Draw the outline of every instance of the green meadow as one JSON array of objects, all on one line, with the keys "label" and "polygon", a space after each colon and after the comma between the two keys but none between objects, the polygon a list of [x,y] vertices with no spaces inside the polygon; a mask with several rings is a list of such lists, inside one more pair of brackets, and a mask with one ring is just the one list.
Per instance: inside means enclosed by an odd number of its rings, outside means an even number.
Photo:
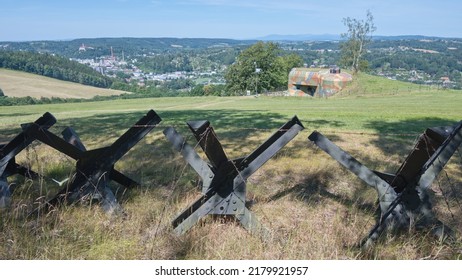
[{"label": "green meadow", "polygon": [[[0,211],[0,259],[461,259],[461,240],[449,244],[436,240],[430,233],[431,229],[411,230],[398,234],[385,234],[372,248],[362,249],[356,245],[375,223],[376,193],[306,139],[313,130],[320,131],[371,169],[389,172],[396,171],[414,144],[417,137],[426,127],[451,125],[462,120],[462,91],[446,90],[393,81],[362,74],[350,86],[338,95],[328,98],[276,97],[269,96],[160,98],[116,100],[96,102],[0,107],[0,142],[6,142],[20,131],[20,124],[33,121],[46,112],[52,113],[58,121],[50,130],[57,134],[67,126],[72,126],[89,150],[109,145],[152,108],[162,117],[163,121],[115,165],[119,170],[141,183],[141,188],[123,189],[115,183],[111,183],[126,214],[120,216],[106,216],[97,205],[67,205],[44,215],[28,216],[29,212],[57,192],[57,187],[50,178],[61,180],[72,174],[75,161],[36,141],[17,157],[17,162],[31,167],[44,176],[42,180],[30,181],[18,176],[9,178],[17,185],[11,208]],[[271,233],[271,240],[264,241],[250,234],[232,220],[207,218],[184,235],[175,236],[170,223],[177,214],[200,195],[198,177],[164,137],[161,130],[173,125],[194,147],[196,143],[186,125],[188,120],[210,120],[229,158],[246,156],[295,114],[306,128],[249,179],[247,199],[252,202],[251,210]],[[462,233],[462,208],[459,202],[462,198],[462,154],[456,153],[432,188],[434,209],[437,217],[457,232]]]}]

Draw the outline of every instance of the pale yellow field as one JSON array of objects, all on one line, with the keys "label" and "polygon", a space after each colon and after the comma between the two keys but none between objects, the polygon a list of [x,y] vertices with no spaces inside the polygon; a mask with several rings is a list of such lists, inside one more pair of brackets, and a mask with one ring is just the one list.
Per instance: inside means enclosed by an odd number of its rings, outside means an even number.
[{"label": "pale yellow field", "polygon": [[38,75],[23,72],[4,69],[0,69],[0,87],[6,96],[13,97],[23,97],[30,96],[36,98],[46,97],[49,98],[53,97],[68,98],[91,98],[97,95],[103,96],[114,95],[118,95],[123,93],[123,91],[99,88],[83,85],[76,83],[63,81]]}]

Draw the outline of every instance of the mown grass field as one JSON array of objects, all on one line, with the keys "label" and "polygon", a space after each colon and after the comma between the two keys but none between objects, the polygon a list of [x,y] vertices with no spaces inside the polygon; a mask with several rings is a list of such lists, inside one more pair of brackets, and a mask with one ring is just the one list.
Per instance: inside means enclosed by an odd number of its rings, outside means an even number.
[{"label": "mown grass field", "polygon": [[5,96],[14,97],[23,97],[30,96],[39,99],[43,97],[49,98],[53,97],[66,98],[81,98],[88,99],[98,95],[103,96],[118,95],[123,93],[123,91],[99,88],[83,85],[76,83],[68,82],[29,73],[4,69],[0,69],[0,87],[3,91]]},{"label": "mown grass field", "polygon": [[[90,103],[0,107],[0,141],[6,141],[20,131],[18,124],[33,121],[48,110],[59,120],[50,130],[58,134],[66,126],[72,126],[89,149],[109,145],[149,110],[154,109],[164,120],[116,164],[117,169],[143,184],[141,188],[125,190],[111,183],[126,214],[121,216],[106,216],[98,206],[66,206],[45,215],[27,217],[28,212],[56,192],[57,187],[49,178],[62,180],[72,172],[75,162],[38,142],[19,154],[18,162],[29,166],[44,175],[44,179],[36,181],[25,180],[21,177],[10,178],[18,184],[11,208],[0,212],[0,259],[459,259],[462,255],[460,238],[453,244],[442,243],[430,234],[430,229],[408,231],[400,234],[383,236],[371,249],[360,249],[356,245],[375,223],[376,193],[306,139],[313,130],[320,131],[371,169],[395,172],[412,147],[417,136],[427,127],[449,125],[462,119],[462,91],[428,90],[418,86],[361,75],[348,91],[328,99],[281,97],[209,97],[120,100]],[[301,133],[249,179],[247,197],[256,216],[272,235],[270,240],[264,241],[247,233],[243,228],[229,220],[207,218],[183,236],[175,236],[170,223],[177,214],[199,196],[198,179],[195,173],[163,137],[162,129],[173,125],[192,145],[196,144],[184,123],[189,120],[207,119],[211,122],[229,157],[234,158],[247,155],[294,115],[298,116],[305,128]],[[433,187],[434,210],[439,218],[457,232],[462,233],[462,208],[459,202],[462,198],[462,154],[456,153]]]}]

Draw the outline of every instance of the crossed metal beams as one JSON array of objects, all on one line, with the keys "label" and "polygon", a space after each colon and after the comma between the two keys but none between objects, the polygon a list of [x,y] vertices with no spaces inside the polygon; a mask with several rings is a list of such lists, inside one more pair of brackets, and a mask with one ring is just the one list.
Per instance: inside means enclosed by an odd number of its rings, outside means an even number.
[{"label": "crossed metal beams", "polygon": [[187,231],[203,217],[207,215],[220,215],[233,216],[251,233],[267,237],[268,233],[265,228],[261,226],[254,214],[245,206],[246,198],[246,180],[267,161],[272,157],[304,128],[296,116],[278,130],[260,146],[246,157],[229,160],[213,129],[208,121],[192,121],[187,123],[195,138],[209,160],[209,164],[202,160],[195,151],[174,128],[170,127],[164,130],[164,134],[176,150],[180,152],[185,159],[202,179],[202,196],[176,217],[172,223],[177,234],[182,234]]},{"label": "crossed metal beams", "polygon": [[376,240],[383,231],[388,228],[396,229],[410,225],[411,221],[416,220],[423,224],[432,224],[436,225],[434,232],[437,236],[442,237],[446,234],[444,225],[434,217],[428,195],[428,189],[449,160],[462,143],[462,121],[451,127],[428,128],[420,137],[415,147],[395,174],[388,174],[370,170],[350,155],[337,146],[319,132],[315,131],[308,138],[328,154],[370,186],[377,190],[381,213],[381,217],[365,239],[360,243],[364,245]]},{"label": "crossed metal beams", "polygon": [[[433,224],[435,235],[444,236],[446,227],[434,217],[428,194],[428,189],[454,153],[462,144],[462,121],[451,127],[429,128],[422,134],[414,148],[394,175],[371,170],[341,149],[320,133],[315,131],[309,136],[310,140],[369,185],[375,188],[378,194],[381,213],[381,217],[362,243],[369,243],[377,238],[384,230],[408,227],[414,220],[423,225]],[[77,201],[83,199],[98,199],[107,212],[117,211],[120,207],[113,193],[107,186],[108,180],[113,180],[128,188],[139,184],[113,168],[114,164],[162,120],[154,111],[150,111],[110,146],[88,151],[75,131],[68,127],[62,133],[62,138],[47,130],[57,122],[50,113],[46,113],[34,122],[22,125],[22,131],[8,143],[0,146],[0,207],[8,206],[13,188],[6,179],[11,175],[18,174],[31,178],[38,178],[38,174],[16,163],[15,156],[35,140],[40,141],[76,160],[76,175],[69,179],[69,184],[43,206],[48,209],[61,203]],[[222,215],[233,216],[250,232],[266,236],[267,232],[254,215],[246,206],[246,180],[304,128],[298,119],[295,117],[285,124],[260,146],[246,157],[235,159],[228,159],[213,129],[208,121],[192,121],[187,123],[210,163],[203,161],[192,147],[171,126],[163,131],[167,138],[199,175],[202,179],[202,196],[180,214],[172,223],[178,235],[187,231],[202,218],[207,215]]]},{"label": "crossed metal beams", "polygon": [[16,154],[18,154],[35,140],[34,134],[38,131],[44,131],[46,130],[56,123],[56,119],[51,114],[47,112],[33,123],[29,124],[23,124],[22,127],[23,131],[20,133],[8,143],[0,146],[0,208],[7,207],[10,203],[12,189],[7,180],[8,177],[13,175],[18,174],[31,178],[37,178],[38,174],[27,168],[19,165],[15,161]]},{"label": "crossed metal beams", "polygon": [[44,206],[37,210],[45,210],[65,202],[74,202],[81,199],[96,199],[101,201],[103,209],[107,212],[112,212],[120,209],[113,192],[107,187],[108,180],[113,180],[126,187],[138,185],[136,182],[114,169],[114,164],[162,120],[155,111],[151,110],[110,146],[93,150],[87,151],[80,139],[73,129],[68,127],[62,132],[63,138],[60,137],[47,130],[57,121],[50,113],[46,113],[36,121],[22,126],[23,131],[7,144],[0,147],[0,207],[8,204],[10,199],[11,191],[7,181],[7,177],[17,173],[30,177],[37,177],[37,174],[15,163],[15,156],[34,141],[38,140],[76,160],[76,173],[69,181],[67,185],[63,188],[50,200]]},{"label": "crossed metal beams", "polygon": [[48,131],[43,130],[36,133],[36,138],[44,143],[76,160],[76,173],[67,186],[62,189],[50,200],[44,206],[46,209],[57,205],[66,201],[71,202],[87,198],[101,200],[103,209],[108,212],[116,211],[119,208],[114,195],[107,186],[108,180],[113,180],[126,187],[130,187],[138,184],[118,171],[114,169],[115,163],[124,155],[162,120],[152,109],[148,113],[111,145],[107,147],[87,151],[77,134],[70,128],[66,128],[63,132],[63,139]]}]

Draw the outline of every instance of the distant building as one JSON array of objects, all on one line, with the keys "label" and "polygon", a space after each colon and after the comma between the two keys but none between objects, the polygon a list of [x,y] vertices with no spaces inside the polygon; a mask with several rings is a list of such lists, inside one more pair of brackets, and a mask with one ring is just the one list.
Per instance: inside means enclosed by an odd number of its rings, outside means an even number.
[{"label": "distant building", "polygon": [[79,48],[78,51],[80,52],[84,52],[88,50],[86,49],[95,49],[92,47],[86,46],[83,42],[82,44]]},{"label": "distant building", "polygon": [[83,42],[81,46],[80,46],[78,51],[81,52],[85,52],[86,51],[86,47]]},{"label": "distant building", "polygon": [[440,79],[443,83],[447,83],[451,82],[449,77],[441,77]]},{"label": "distant building", "polygon": [[449,88],[451,86],[452,82],[449,77],[441,77],[440,80],[442,83],[443,88]]},{"label": "distant building", "polygon": [[352,76],[347,73],[342,73],[339,67],[335,67],[330,69],[317,72],[311,71],[314,69],[304,68],[293,68],[289,74],[288,91],[290,96],[313,96],[316,94],[320,96],[329,96],[333,95],[345,87],[349,83],[352,81]]}]

